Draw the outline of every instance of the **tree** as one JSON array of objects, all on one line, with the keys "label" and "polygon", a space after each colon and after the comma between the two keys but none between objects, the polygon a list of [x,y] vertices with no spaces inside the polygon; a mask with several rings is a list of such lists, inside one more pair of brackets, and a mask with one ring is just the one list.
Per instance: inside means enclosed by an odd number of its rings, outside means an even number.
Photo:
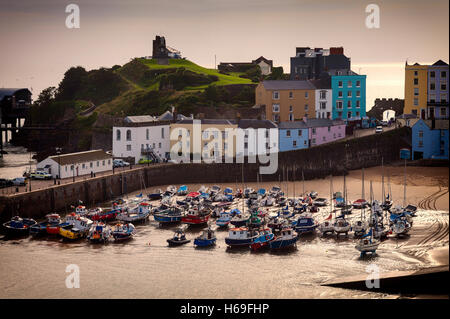
[{"label": "tree", "polygon": [[84,81],[87,76],[87,71],[83,67],[80,66],[76,67],[72,67],[65,72],[63,80],[60,82],[58,94],[56,95],[56,99],[61,100],[70,100],[74,99],[76,95],[82,86],[82,82]]}]

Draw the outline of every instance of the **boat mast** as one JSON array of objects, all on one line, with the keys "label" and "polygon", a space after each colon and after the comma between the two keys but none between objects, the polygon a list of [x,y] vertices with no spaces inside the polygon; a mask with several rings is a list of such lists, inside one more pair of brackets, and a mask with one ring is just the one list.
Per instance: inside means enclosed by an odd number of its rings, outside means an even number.
[{"label": "boat mast", "polygon": [[302,174],[303,188],[303,193],[302,195],[304,198],[305,194],[305,185],[304,172],[302,168]]},{"label": "boat mast", "polygon": [[384,169],[383,156],[382,158],[382,204],[384,204],[386,199],[385,195],[384,180]]},{"label": "boat mast", "polygon": [[362,167],[362,197],[360,198],[365,199],[365,195],[364,182],[364,167]]},{"label": "boat mast", "polygon": [[243,215],[245,211],[245,204],[244,187],[244,163],[242,163],[242,185],[243,189],[242,194],[243,208],[243,213],[242,211]]},{"label": "boat mast", "polygon": [[[332,179],[333,176],[331,174],[330,179],[330,213],[334,212],[333,211],[333,194]],[[336,213],[335,216],[336,218]]]},{"label": "boat mast", "polygon": [[296,175],[295,177],[296,173],[295,175],[296,170],[296,166],[294,166],[293,173],[293,179],[294,183],[293,186],[293,190],[294,194],[293,192],[294,199],[295,201],[296,193]]},{"label": "boat mast", "polygon": [[407,184],[406,177],[406,158],[405,156],[404,165],[404,193],[403,204],[403,208],[407,207],[406,206],[406,182]]}]

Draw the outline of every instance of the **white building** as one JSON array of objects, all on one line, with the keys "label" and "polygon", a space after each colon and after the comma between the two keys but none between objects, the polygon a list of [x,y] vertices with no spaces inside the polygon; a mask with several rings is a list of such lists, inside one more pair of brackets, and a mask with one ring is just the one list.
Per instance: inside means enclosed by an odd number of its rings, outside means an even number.
[{"label": "white building", "polygon": [[45,171],[53,176],[53,178],[67,178],[75,176],[79,176],[112,170],[112,156],[101,150],[92,150],[90,151],[56,155],[51,156],[40,162],[36,165],[36,169]]},{"label": "white building", "polygon": [[137,163],[142,159],[155,159],[154,156],[159,160],[168,159],[170,150],[170,135],[169,122],[160,122],[151,117],[145,116],[134,116],[125,118],[123,126],[119,126],[113,127],[113,149],[112,151],[114,158],[120,158],[133,161]]},{"label": "white building", "polygon": [[316,80],[311,80],[311,83],[316,87],[315,94],[315,112],[316,118],[323,119],[331,119],[332,115],[332,95],[331,82],[328,77],[324,79]]}]

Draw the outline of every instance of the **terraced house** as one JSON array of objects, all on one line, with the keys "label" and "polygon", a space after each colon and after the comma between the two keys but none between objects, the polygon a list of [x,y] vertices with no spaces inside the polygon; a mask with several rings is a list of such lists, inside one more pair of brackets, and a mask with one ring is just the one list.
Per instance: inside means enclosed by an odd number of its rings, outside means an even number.
[{"label": "terraced house", "polygon": [[332,119],[360,119],[366,117],[366,75],[359,75],[350,70],[348,71],[339,71],[331,75],[332,101]]},{"label": "terraced house", "polygon": [[315,107],[315,92],[316,88],[310,81],[290,80],[286,81],[282,80],[273,80],[269,81],[264,81],[258,84],[255,91],[255,101],[256,105],[265,109],[266,119],[270,120],[277,123],[287,121],[292,121],[301,119],[305,117],[310,118],[315,118],[316,114]]}]

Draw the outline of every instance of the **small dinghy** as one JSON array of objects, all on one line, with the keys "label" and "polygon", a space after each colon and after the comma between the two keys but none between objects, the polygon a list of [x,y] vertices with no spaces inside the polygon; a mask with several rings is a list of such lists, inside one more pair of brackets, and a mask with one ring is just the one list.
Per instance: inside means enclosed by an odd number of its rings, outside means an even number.
[{"label": "small dinghy", "polygon": [[269,243],[273,240],[274,240],[275,236],[269,228],[264,228],[266,229],[262,229],[259,233],[259,236],[255,239],[251,245],[251,250],[256,251],[266,247],[267,248],[269,247]]},{"label": "small dinghy", "polygon": [[221,216],[216,220],[216,225],[219,227],[227,227],[230,222],[232,218],[231,214],[228,212],[223,212],[219,215]]},{"label": "small dinghy", "polygon": [[313,200],[317,198],[318,197],[318,193],[315,191],[313,191],[309,193],[309,197]]},{"label": "small dinghy", "polygon": [[102,222],[94,222],[89,231],[87,236],[87,240],[91,243],[106,243],[109,239],[111,235],[111,227]]},{"label": "small dinghy", "polygon": [[332,217],[332,213],[330,213],[330,215],[318,226],[318,230],[323,234],[321,235],[325,235],[328,233],[334,234],[334,227],[332,222],[331,221]]},{"label": "small dinghy", "polygon": [[176,207],[169,207],[168,209],[158,212],[153,215],[155,221],[156,221],[163,224],[181,222],[182,216],[182,210]]},{"label": "small dinghy", "polygon": [[244,191],[244,198],[249,198],[251,194],[255,193],[255,190],[253,188],[249,187],[250,188],[245,188]]},{"label": "small dinghy", "polygon": [[354,233],[354,237],[359,237],[363,236],[366,232],[368,225],[367,227],[367,223],[361,220],[357,220],[352,226],[352,229]]},{"label": "small dinghy", "polygon": [[194,241],[194,245],[198,247],[208,247],[216,244],[216,236],[214,231],[210,228],[204,230],[200,236],[196,237]]},{"label": "small dinghy", "polygon": [[328,204],[328,200],[325,198],[318,198],[313,201],[313,205],[322,207],[323,206],[327,206]]},{"label": "small dinghy", "polygon": [[280,235],[275,237],[275,239],[269,242],[269,245],[270,249],[286,249],[295,246],[297,241],[300,237],[296,234],[295,234],[292,228],[285,228],[281,230],[281,234]]},{"label": "small dinghy", "polygon": [[21,236],[25,236],[29,235],[30,229],[33,226],[37,224],[37,223],[34,219],[28,218],[22,218],[18,216],[14,216],[10,221],[4,223],[3,225],[6,230],[6,236],[9,237]]},{"label": "small dinghy", "polygon": [[162,198],[162,193],[161,189],[159,189],[154,192],[147,195],[149,200],[153,201],[154,200],[158,200]]},{"label": "small dinghy", "polygon": [[368,202],[364,199],[359,199],[355,201],[352,204],[352,206],[356,209],[362,209],[368,206]]},{"label": "small dinghy", "polygon": [[130,239],[134,236],[135,232],[136,232],[135,227],[132,223],[117,223],[112,229],[111,233],[115,241],[122,241]]},{"label": "small dinghy", "polygon": [[185,238],[187,237],[182,229],[177,229],[175,232],[173,237],[169,239],[167,239],[169,246],[179,246],[190,242],[190,240]]}]

